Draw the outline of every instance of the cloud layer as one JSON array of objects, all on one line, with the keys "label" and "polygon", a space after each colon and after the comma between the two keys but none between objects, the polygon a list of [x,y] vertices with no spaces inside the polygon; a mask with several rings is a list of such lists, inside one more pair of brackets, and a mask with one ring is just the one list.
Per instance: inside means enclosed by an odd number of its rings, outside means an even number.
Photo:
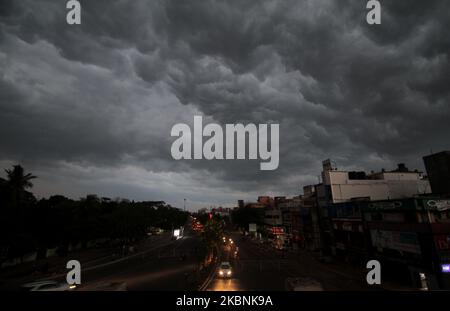
[{"label": "cloud layer", "polygon": [[[365,4],[360,1],[274,1],[178,1],[174,0],[160,1],[82,1],[82,25],[70,26],[65,23],[65,1],[30,0],[10,1],[0,4],[0,160],[3,166],[19,162],[39,176],[35,191],[42,196],[57,192],[72,196],[80,196],[89,193],[138,199],[163,199],[179,206],[186,197],[193,207],[233,203],[239,198],[249,199],[261,194],[299,194],[302,185],[315,182],[323,159],[332,158],[340,167],[371,170],[390,168],[400,161],[421,169],[421,155],[449,148],[450,120],[450,36],[450,12],[445,1],[382,1],[382,25],[370,26],[365,23]],[[195,114],[217,123],[260,123],[275,122],[280,124],[280,167],[274,172],[259,172],[259,161],[174,161],[170,155],[170,127],[179,122],[191,124]]]}]

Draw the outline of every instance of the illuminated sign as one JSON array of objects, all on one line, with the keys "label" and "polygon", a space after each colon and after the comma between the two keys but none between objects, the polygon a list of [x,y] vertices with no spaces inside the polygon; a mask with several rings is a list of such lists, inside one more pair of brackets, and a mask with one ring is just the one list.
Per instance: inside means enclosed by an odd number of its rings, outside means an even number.
[{"label": "illuminated sign", "polygon": [[279,235],[284,234],[284,228],[280,227],[272,227],[272,233],[276,235]]},{"label": "illuminated sign", "polygon": [[173,233],[173,234],[175,237],[179,237],[180,235],[180,229],[175,229]]},{"label": "illuminated sign", "polygon": [[442,264],[441,267],[442,270],[440,270],[444,273],[450,273],[450,264]]}]

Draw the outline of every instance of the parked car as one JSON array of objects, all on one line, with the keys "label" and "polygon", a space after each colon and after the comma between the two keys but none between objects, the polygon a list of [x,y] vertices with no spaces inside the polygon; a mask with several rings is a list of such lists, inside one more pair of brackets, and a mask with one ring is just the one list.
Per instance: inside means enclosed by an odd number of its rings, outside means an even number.
[{"label": "parked car", "polygon": [[47,281],[40,281],[24,284],[21,287],[22,290],[27,291],[68,291],[76,289],[76,285],[70,285],[66,283],[63,283],[55,281],[49,281],[51,280]]}]

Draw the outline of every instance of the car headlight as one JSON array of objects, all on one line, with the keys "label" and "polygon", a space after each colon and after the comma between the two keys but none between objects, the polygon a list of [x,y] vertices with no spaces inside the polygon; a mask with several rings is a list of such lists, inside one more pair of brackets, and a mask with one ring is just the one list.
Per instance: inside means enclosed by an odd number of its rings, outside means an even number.
[{"label": "car headlight", "polygon": [[225,273],[222,271],[220,271],[219,274],[222,275]]},{"label": "car headlight", "polygon": [[231,271],[229,271],[228,270],[227,275],[231,275]]}]

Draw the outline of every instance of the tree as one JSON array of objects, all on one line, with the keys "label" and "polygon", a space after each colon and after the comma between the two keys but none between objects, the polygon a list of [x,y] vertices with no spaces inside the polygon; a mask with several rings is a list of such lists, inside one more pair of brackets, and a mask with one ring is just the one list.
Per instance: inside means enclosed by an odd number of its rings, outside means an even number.
[{"label": "tree", "polygon": [[11,196],[12,204],[13,208],[19,208],[25,197],[26,189],[33,187],[31,180],[37,177],[31,174],[32,173],[25,174],[22,166],[18,165],[14,165],[12,170],[10,169],[4,169],[7,174],[7,186],[11,192]]},{"label": "tree", "polygon": [[211,248],[218,247],[222,238],[223,234],[223,229],[221,224],[216,218],[212,218],[212,219],[207,220],[204,226],[203,238],[207,245],[207,246]]},{"label": "tree", "polygon": [[29,217],[25,217],[28,213],[29,208],[35,204],[36,200],[34,196],[31,192],[25,190],[33,186],[31,180],[37,177],[29,173],[25,174],[24,169],[19,165],[14,165],[12,169],[5,169],[7,176],[6,181],[2,181],[2,189],[0,192],[2,196],[1,200],[5,205],[5,209],[3,213],[4,218],[1,223],[1,245],[7,246],[8,254],[24,253],[33,248],[33,236],[27,229],[27,221]]},{"label": "tree", "polygon": [[25,174],[24,175],[24,170],[22,166],[18,165],[14,165],[12,170],[8,169],[5,169],[6,174],[7,172],[8,183],[11,187],[19,191],[22,191],[28,188],[34,187],[33,186],[33,184],[29,181],[35,178],[37,177],[35,175],[34,177],[31,173]]},{"label": "tree", "polygon": [[186,223],[189,213],[171,206],[163,201],[154,201],[136,202],[124,199],[112,200],[92,194],[78,200],[69,199],[61,195],[53,195],[47,199],[43,198],[37,201],[31,192],[26,190],[33,186],[32,181],[36,176],[26,172],[19,164],[10,169],[5,169],[8,178],[0,178],[0,205],[2,216],[0,220],[0,263],[7,258],[15,258],[36,250],[39,258],[44,257],[47,249],[57,247],[59,255],[64,256],[74,246],[86,246],[91,245],[95,242],[104,247],[116,247],[121,243],[135,243],[147,236],[148,229],[155,226],[168,230],[173,226],[178,227]]}]

